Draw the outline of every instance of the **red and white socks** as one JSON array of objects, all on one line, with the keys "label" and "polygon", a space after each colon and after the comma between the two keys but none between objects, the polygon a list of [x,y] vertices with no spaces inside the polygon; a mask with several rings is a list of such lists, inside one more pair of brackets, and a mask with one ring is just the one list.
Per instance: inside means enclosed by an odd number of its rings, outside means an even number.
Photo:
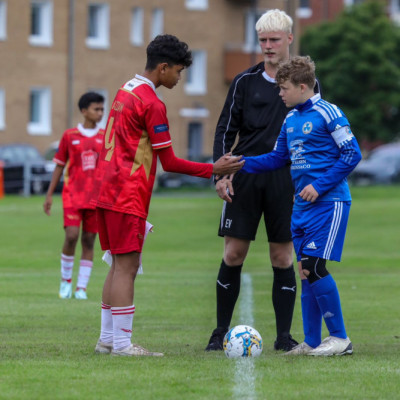
[{"label": "red and white socks", "polygon": [[93,265],[93,262],[89,260],[85,260],[81,259],[80,262],[79,272],[77,284],[76,288],[78,289],[82,289],[86,290],[90,277]]},{"label": "red and white socks", "polygon": [[68,256],[64,254],[61,254],[61,276],[62,280],[66,281],[70,283],[71,283],[74,261],[74,256]]},{"label": "red and white socks", "polygon": [[135,305],[125,307],[112,307],[111,310],[112,316],[113,338],[113,346],[114,350],[119,350],[125,348],[131,344],[132,329],[133,322],[133,318],[135,311]]},{"label": "red and white socks", "polygon": [[111,307],[110,305],[104,304],[102,301],[101,308],[101,324],[100,341],[104,343],[111,343],[112,345],[113,339],[113,325]]},{"label": "red and white socks", "polygon": [[[80,262],[79,272],[76,289],[82,289],[86,291],[87,286],[91,275],[93,265],[93,261],[81,259]],[[71,283],[72,279],[74,263],[74,256],[68,256],[64,254],[61,254],[61,276],[62,280]]]}]

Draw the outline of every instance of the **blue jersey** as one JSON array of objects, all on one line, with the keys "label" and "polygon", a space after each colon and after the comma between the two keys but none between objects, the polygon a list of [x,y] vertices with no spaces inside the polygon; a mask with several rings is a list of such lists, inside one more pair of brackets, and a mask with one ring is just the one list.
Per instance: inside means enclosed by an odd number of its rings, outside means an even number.
[{"label": "blue jersey", "polygon": [[361,153],[356,140],[351,131],[349,122],[343,112],[336,106],[322,99],[319,93],[303,103],[298,105],[288,113],[282,127],[273,152],[253,157],[244,157],[245,164],[241,171],[249,173],[259,173],[280,168],[291,161],[291,174],[295,189],[295,207],[302,207],[311,204],[298,196],[304,187],[311,183],[319,195],[316,201],[350,201],[351,197],[346,177],[355,167],[361,159]]}]

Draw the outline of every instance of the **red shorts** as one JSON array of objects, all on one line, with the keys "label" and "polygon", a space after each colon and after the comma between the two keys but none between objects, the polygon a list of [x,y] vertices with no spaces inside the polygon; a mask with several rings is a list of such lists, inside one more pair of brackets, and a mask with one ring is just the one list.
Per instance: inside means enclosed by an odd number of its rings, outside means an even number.
[{"label": "red shorts", "polygon": [[133,252],[142,252],[146,226],[146,220],[137,216],[100,208],[96,208],[99,237],[102,250],[110,250],[112,254],[123,254]]},{"label": "red shorts", "polygon": [[84,209],[64,208],[64,228],[70,226],[75,226],[79,227],[82,221],[82,230],[86,232],[94,233],[98,232],[96,216],[96,210],[92,209]]}]

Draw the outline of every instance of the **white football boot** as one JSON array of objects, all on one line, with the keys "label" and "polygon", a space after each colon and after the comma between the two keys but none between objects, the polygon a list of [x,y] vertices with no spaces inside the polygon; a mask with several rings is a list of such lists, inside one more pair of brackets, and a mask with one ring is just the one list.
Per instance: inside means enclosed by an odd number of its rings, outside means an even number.
[{"label": "white football boot", "polygon": [[99,339],[96,345],[95,349],[95,353],[102,354],[110,354],[112,350],[112,343],[106,343],[99,340],[101,339]]},{"label": "white football boot", "polygon": [[79,289],[77,289],[74,294],[75,299],[82,300],[87,300],[87,295],[85,290],[81,288]]},{"label": "white football boot", "polygon": [[302,342],[296,346],[291,350],[287,352],[282,354],[284,356],[288,356],[307,355],[310,351],[314,350],[314,348],[310,346],[305,342]]},{"label": "white football boot", "polygon": [[136,344],[130,344],[130,345],[122,349],[118,350],[112,350],[111,355],[114,356],[157,356],[159,357],[164,355],[163,353],[155,352],[151,352],[148,350]]},{"label": "white football boot", "polygon": [[308,355],[315,356],[328,356],[339,355],[337,356],[346,355],[351,355],[353,352],[353,347],[351,342],[349,338],[344,339],[336,337],[330,336],[325,338],[319,346],[307,353]]},{"label": "white football boot", "polygon": [[72,294],[72,283],[65,281],[62,280],[60,284],[59,297],[59,298],[63,299],[67,299],[71,298]]}]

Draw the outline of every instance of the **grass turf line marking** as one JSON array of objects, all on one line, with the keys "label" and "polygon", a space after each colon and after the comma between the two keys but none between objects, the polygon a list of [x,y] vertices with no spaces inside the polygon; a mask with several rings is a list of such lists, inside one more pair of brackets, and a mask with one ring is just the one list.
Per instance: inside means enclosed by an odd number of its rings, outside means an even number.
[{"label": "grass turf line marking", "polygon": [[[255,385],[255,371],[254,359],[251,357],[243,357],[235,359],[234,389],[233,387],[233,400],[237,399],[256,400]],[[252,279],[249,273],[243,273],[242,278],[241,293],[239,307],[239,318],[240,324],[245,324],[253,327],[254,323],[253,312],[253,302]]]}]

